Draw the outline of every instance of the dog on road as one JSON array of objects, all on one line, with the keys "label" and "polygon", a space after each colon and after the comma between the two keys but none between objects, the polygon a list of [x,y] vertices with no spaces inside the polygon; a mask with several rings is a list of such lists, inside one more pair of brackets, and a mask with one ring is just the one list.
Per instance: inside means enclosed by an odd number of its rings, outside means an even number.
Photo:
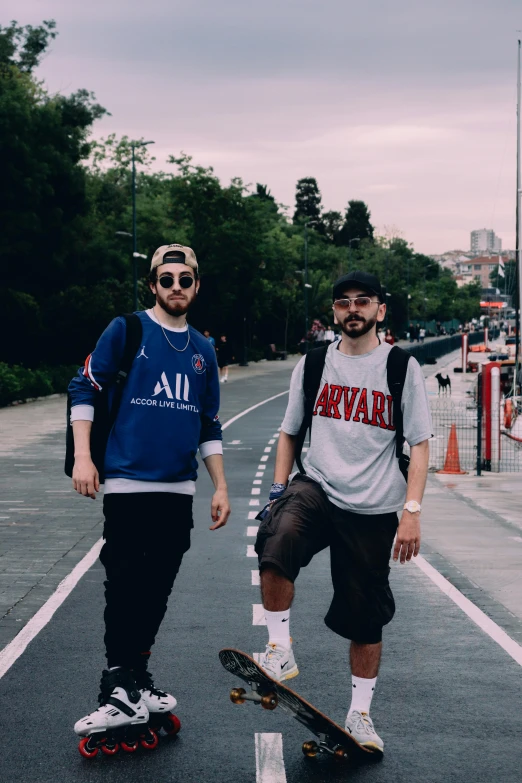
[{"label": "dog on road", "polygon": [[438,394],[440,395],[442,389],[442,393],[448,395],[448,390],[451,397],[451,382],[449,376],[444,377],[441,373],[438,373],[434,376],[437,378],[439,386],[438,387]]}]

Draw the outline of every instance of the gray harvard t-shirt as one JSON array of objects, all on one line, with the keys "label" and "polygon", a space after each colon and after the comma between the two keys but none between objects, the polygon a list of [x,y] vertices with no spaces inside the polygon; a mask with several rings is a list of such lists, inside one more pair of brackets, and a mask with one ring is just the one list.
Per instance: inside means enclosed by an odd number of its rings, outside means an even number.
[{"label": "gray harvard t-shirt", "polygon": [[[392,399],[387,383],[386,363],[391,346],[384,342],[368,354],[350,357],[339,351],[337,342],[329,346],[314,411],[310,447],[303,460],[303,466],[307,474],[322,486],[330,500],[339,507],[367,515],[400,511],[405,501],[406,482],[399,468],[395,450],[395,432],[392,419]],[[424,378],[419,363],[413,357],[409,360],[402,400],[405,439],[411,447],[430,438],[432,433],[431,416]],[[297,435],[304,415],[303,375],[305,356],[293,370],[287,409],[281,429],[289,435]]]}]

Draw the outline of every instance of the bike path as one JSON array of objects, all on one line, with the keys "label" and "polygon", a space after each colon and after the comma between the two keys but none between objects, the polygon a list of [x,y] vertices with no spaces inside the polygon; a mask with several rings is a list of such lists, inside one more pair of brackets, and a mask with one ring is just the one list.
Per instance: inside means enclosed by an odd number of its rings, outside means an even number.
[{"label": "bike path", "polygon": [[[246,529],[257,524],[247,516],[259,508],[249,505],[258,498],[261,506],[271,483],[275,444],[268,446],[279,425],[287,401],[284,395],[234,422],[225,432],[228,479],[234,514],[225,530],[209,532],[210,481],[203,474],[198,484],[192,548],[184,561],[150,665],[159,685],[176,694],[182,729],[176,741],[164,740],[156,751],[84,761],[77,752],[72,723],[95,707],[100,671],[104,663],[102,650],[103,570],[97,563],[88,571],[51,620],[0,681],[3,720],[0,779],[10,783],[98,781],[203,783],[207,781],[256,781],[255,733],[282,733],[286,782],[346,780],[394,783],[405,781],[477,783],[498,779],[518,781],[522,756],[521,667],[467,618],[415,565],[392,566],[392,582],[397,604],[397,615],[385,633],[385,654],[371,713],[386,746],[383,763],[354,769],[324,757],[308,761],[301,754],[301,742],[311,738],[306,730],[279,710],[269,713],[251,704],[233,705],[227,697],[236,680],[221,668],[216,654],[221,646],[237,646],[250,653],[263,651],[267,628],[252,625],[253,605],[260,602],[258,590],[250,581],[257,562],[246,553],[253,540]],[[300,676],[292,682],[297,691],[341,723],[351,696],[346,642],[330,632],[322,623],[331,597],[328,555],[322,552],[300,576],[291,621]],[[265,471],[266,478],[254,478]]]}]

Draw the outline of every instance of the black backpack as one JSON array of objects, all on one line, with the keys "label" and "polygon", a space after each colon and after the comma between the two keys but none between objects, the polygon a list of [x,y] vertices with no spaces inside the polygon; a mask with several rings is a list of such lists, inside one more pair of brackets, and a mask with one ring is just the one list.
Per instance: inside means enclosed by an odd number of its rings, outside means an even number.
[{"label": "black backpack", "polygon": [[[406,481],[410,459],[403,451],[404,438],[403,429],[403,419],[401,406],[402,396],[408,365],[411,354],[397,346],[393,346],[389,354],[387,362],[387,383],[393,399],[393,420],[396,430],[396,455],[399,461],[399,467]],[[302,450],[307,432],[311,432],[314,408],[321,381],[328,346],[313,349],[306,354],[304,373],[303,387],[305,398],[305,410],[303,420],[295,442],[295,460],[300,472],[305,473],[301,459]]]},{"label": "black backpack", "polygon": [[[106,386],[96,396],[94,406],[94,419],[91,431],[91,458],[99,473],[100,483],[104,483],[104,465],[106,448],[110,433],[115,422],[120,405],[124,386],[135,356],[141,344],[142,336],[142,322],[137,314],[124,314],[126,325],[126,337],[124,350],[114,382],[115,390],[112,406],[109,407],[108,387]],[[71,398],[68,392],[67,407],[66,451],[64,470],[67,476],[72,477],[74,462],[74,439],[72,427],[70,422],[71,406]]]}]

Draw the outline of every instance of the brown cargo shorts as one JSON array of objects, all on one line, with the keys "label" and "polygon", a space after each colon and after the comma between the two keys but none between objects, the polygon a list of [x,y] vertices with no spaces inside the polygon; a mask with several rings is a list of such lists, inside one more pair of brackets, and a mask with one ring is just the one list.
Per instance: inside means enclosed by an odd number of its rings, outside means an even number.
[{"label": "brown cargo shorts", "polygon": [[397,513],[364,515],[341,509],[330,501],[321,486],[306,475],[297,474],[281,497],[274,503],[270,512],[260,525],[255,547],[261,571],[268,566],[275,567],[294,583],[301,568],[307,566],[315,554],[330,546],[331,571],[334,594],[325,622],[328,627],[342,637],[366,644],[378,643],[382,638],[382,628],[390,622],[395,612],[395,604],[389,581],[391,551],[398,524]]}]

